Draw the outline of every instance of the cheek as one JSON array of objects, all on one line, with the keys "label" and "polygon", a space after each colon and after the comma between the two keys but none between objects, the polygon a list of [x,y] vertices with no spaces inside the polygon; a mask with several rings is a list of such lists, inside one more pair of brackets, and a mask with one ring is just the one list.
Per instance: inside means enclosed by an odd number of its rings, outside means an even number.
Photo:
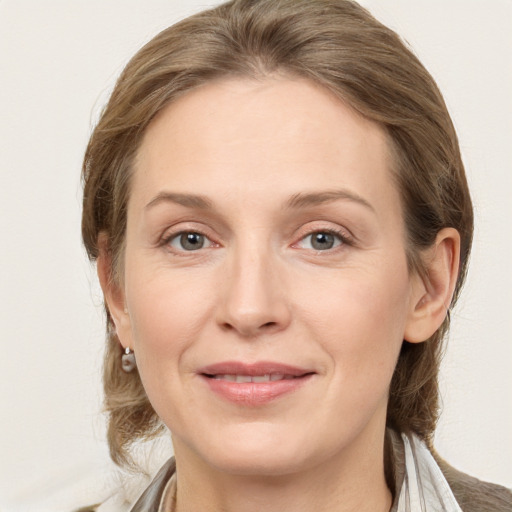
[{"label": "cheek", "polygon": [[192,405],[186,391],[190,378],[183,363],[193,342],[198,339],[203,328],[204,311],[206,304],[206,297],[192,290],[198,290],[190,281],[170,279],[164,275],[133,281],[136,292],[132,294],[130,302],[131,326],[137,361],[138,370],[146,393],[155,411],[167,426],[186,424],[187,411]]},{"label": "cheek", "polygon": [[211,314],[211,306],[213,299],[211,292],[212,287],[205,282],[205,276],[195,276],[184,273],[172,273],[167,270],[146,268],[140,265],[136,271],[132,271],[126,287],[130,310],[132,334],[140,373],[148,395],[158,394],[158,389],[166,387],[176,380],[183,355],[199,336],[204,326],[205,318]]},{"label": "cheek", "polygon": [[389,384],[403,339],[407,316],[409,281],[406,266],[399,272],[388,273],[382,270],[370,271],[350,276],[340,274],[338,279],[325,282],[323,287],[317,287],[314,294],[310,293],[304,301],[309,306],[302,311],[317,339],[331,359],[333,370],[339,385],[358,386],[362,392],[366,387],[368,394],[375,388],[386,389]]}]

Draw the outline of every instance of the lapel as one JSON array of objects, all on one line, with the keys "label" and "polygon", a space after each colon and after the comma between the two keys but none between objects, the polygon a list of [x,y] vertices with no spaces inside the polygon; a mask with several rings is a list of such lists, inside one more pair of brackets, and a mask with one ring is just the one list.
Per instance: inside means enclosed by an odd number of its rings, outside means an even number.
[{"label": "lapel", "polygon": [[150,484],[132,507],[129,512],[158,512],[163,493],[166,485],[171,476],[175,473],[176,467],[174,457],[171,457],[159,471]]}]

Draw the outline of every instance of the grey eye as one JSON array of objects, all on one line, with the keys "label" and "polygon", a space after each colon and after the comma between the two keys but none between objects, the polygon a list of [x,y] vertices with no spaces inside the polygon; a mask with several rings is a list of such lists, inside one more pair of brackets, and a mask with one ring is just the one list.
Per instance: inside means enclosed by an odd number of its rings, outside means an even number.
[{"label": "grey eye", "polygon": [[329,233],[328,231],[319,231],[310,234],[303,238],[301,244],[303,248],[316,250],[317,251],[323,251],[331,249],[341,245],[342,241],[341,237],[333,233]]},{"label": "grey eye", "polygon": [[324,250],[331,249],[335,243],[335,239],[334,235],[327,233],[321,232],[311,234],[311,246],[316,250]]},{"label": "grey eye", "polygon": [[177,235],[170,241],[170,245],[178,250],[193,251],[201,249],[205,246],[206,238],[205,236],[199,233],[193,232],[184,232]]}]

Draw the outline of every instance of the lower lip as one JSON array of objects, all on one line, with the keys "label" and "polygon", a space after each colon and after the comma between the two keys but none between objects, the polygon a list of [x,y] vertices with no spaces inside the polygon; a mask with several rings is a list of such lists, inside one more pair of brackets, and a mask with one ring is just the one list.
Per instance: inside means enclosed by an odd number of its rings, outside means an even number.
[{"label": "lower lip", "polygon": [[220,379],[211,378],[201,375],[202,378],[212,391],[229,401],[239,405],[252,406],[264,405],[282,396],[297,390],[309,381],[313,376],[313,374],[309,374],[302,377],[280,380],[279,381],[239,383]]}]

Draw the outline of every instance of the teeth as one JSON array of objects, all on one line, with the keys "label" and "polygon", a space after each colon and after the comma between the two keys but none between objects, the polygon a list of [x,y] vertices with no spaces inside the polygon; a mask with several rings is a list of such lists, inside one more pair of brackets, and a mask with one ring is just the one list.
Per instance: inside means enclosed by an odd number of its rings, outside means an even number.
[{"label": "teeth", "polygon": [[270,375],[268,374],[261,376],[253,376],[251,381],[256,383],[259,382],[269,382],[270,380]]},{"label": "teeth", "polygon": [[288,380],[296,378],[292,375],[288,375],[277,373],[272,374],[268,374],[256,376],[242,375],[227,374],[221,375],[215,375],[213,378],[217,380],[223,380],[232,382],[243,383],[248,383],[252,382],[255,383],[272,382],[282,380]]}]

